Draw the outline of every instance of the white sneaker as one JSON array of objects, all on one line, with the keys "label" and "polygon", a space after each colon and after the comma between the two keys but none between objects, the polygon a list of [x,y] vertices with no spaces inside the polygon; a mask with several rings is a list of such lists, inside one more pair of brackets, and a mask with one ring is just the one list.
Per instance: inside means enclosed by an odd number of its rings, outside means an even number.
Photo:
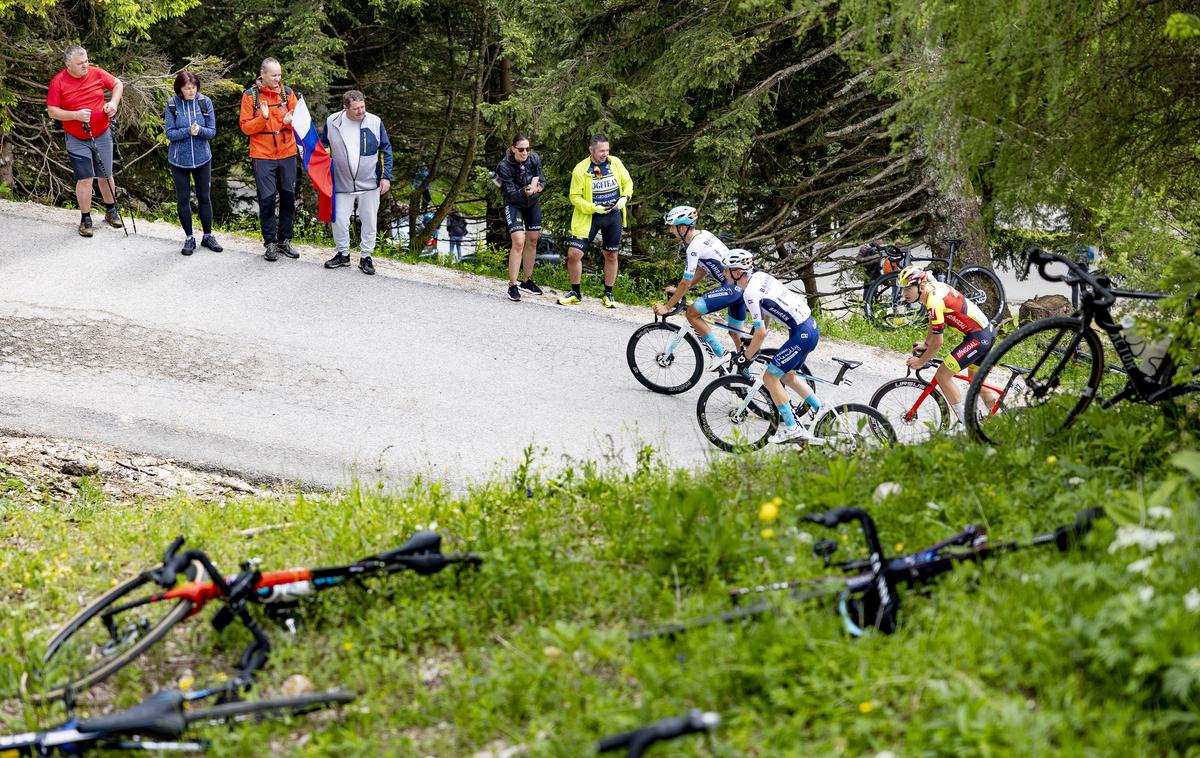
[{"label": "white sneaker", "polygon": [[810,441],[814,438],[809,431],[802,424],[798,424],[793,427],[781,426],[777,429],[776,433],[769,438],[768,442],[772,444],[781,444],[792,441]]}]

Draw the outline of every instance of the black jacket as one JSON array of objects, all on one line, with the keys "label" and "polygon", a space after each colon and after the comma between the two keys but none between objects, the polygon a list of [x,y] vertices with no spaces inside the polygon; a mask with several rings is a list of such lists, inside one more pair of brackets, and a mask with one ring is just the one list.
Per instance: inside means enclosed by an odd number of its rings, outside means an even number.
[{"label": "black jacket", "polygon": [[507,151],[495,170],[502,183],[501,190],[505,204],[526,208],[535,207],[540,201],[540,192],[529,195],[524,194],[524,189],[536,175],[543,191],[546,185],[546,180],[539,154],[531,151],[527,160],[519,163],[513,159],[510,151]]},{"label": "black jacket", "polygon": [[456,212],[450,214],[447,219],[447,231],[449,236],[456,237],[465,237],[468,227],[466,219],[461,213]]}]

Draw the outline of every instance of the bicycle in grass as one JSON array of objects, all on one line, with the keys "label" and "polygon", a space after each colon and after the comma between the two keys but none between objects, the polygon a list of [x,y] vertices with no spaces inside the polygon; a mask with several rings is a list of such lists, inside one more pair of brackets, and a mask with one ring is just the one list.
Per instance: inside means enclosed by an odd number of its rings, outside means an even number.
[{"label": "bicycle in grass", "polygon": [[227,686],[223,685],[216,688],[185,691],[174,689],[159,691],[131,708],[103,717],[79,719],[72,717],[60,726],[47,730],[0,737],[0,757],[9,758],[28,756],[79,755],[102,750],[173,752],[200,752],[208,747],[208,742],[182,739],[189,728],[196,726],[235,723],[282,715],[291,716],[350,702],[357,697],[352,692],[337,690],[269,699],[218,703],[207,707],[194,707],[194,704],[226,694]]},{"label": "bicycle in grass", "polygon": [[[199,613],[210,600],[222,603],[211,622],[218,632],[238,620],[254,637],[239,658],[237,686],[249,686],[256,671],[263,667],[270,652],[270,641],[248,610],[250,604],[290,609],[300,598],[353,581],[409,570],[419,575],[436,574],[451,564],[478,565],[482,559],[474,553],[441,553],[441,535],[428,531],[416,533],[399,548],[340,566],[261,572],[252,562],[243,563],[239,574],[226,578],[216,569],[208,555],[195,549],[179,553],[185,539],[179,536],[168,548],[161,564],[113,588],[74,617],[54,635],[41,658],[54,684],[32,696],[41,701],[61,698],[105,680],[149,650],[176,624]],[[176,587],[180,574],[189,580]]]},{"label": "bicycle in grass", "polygon": [[721,720],[718,714],[692,709],[682,716],[665,718],[646,726],[604,738],[597,742],[595,750],[599,753],[610,752],[625,749],[627,758],[642,758],[646,750],[654,743],[669,741],[686,735],[710,732],[718,726]]},{"label": "bicycle in grass", "polygon": [[[730,374],[716,379],[705,387],[697,401],[696,412],[702,433],[713,444],[726,452],[746,452],[762,448],[781,422],[778,410],[764,385],[763,375],[748,377],[742,374]],[[828,446],[843,452],[853,452],[860,449],[895,444],[896,436],[888,420],[877,409],[858,403],[828,404],[813,420],[809,429],[813,438],[808,444]],[[849,372],[861,366],[863,362],[835,357],[834,361],[842,366],[833,380],[821,379],[807,372],[797,372],[798,376],[812,385],[816,383],[833,385],[852,384],[848,376]],[[807,414],[807,410],[794,406],[798,419]]]},{"label": "bicycle in grass", "polygon": [[[1022,326],[993,348],[982,361],[965,399],[968,407],[974,406],[985,383],[1002,384],[1013,363],[1030,367],[1021,377],[1021,391],[1007,393],[996,414],[981,419],[969,417],[966,426],[978,439],[995,444],[1027,444],[1029,440],[1044,438],[1067,428],[1099,397],[1104,410],[1122,401],[1134,399],[1151,404],[1163,402],[1169,407],[1173,400],[1200,391],[1200,381],[1176,383],[1177,366],[1164,351],[1159,362],[1146,371],[1139,364],[1126,331],[1133,321],[1116,319],[1110,309],[1118,299],[1161,300],[1168,295],[1115,288],[1107,277],[1092,273],[1072,259],[1032,247],[1027,252],[1026,275],[1035,264],[1042,278],[1080,288],[1080,311],[1075,315],[1046,318]],[[1100,334],[1106,335],[1121,362],[1120,370],[1114,370],[1106,363]],[[1188,308],[1195,314],[1197,299],[1188,300]],[[1116,381],[1102,388],[1105,378]],[[1053,264],[1061,274],[1046,270]]]},{"label": "bicycle in grass", "polygon": [[[953,419],[946,400],[939,390],[936,376],[928,380],[921,374],[925,371],[935,369],[944,362],[936,357],[917,370],[909,369],[905,377],[889,381],[879,387],[868,403],[888,419],[896,433],[899,442],[908,443],[925,439],[933,431],[950,431]],[[1011,373],[1003,387],[989,384],[983,386],[1001,398],[1012,389],[1019,392],[1024,389],[1019,377],[1028,370],[1011,364],[1004,364]],[[990,414],[1000,407],[998,403],[990,411],[984,402],[979,402],[976,414]],[[970,377],[965,371],[954,375],[955,380],[970,383]]]},{"label": "bicycle in grass", "polygon": [[963,241],[958,239],[943,240],[949,246],[946,257],[931,256],[921,257],[914,256],[912,250],[894,245],[871,246],[894,264],[894,270],[877,277],[867,286],[864,297],[864,314],[868,321],[880,328],[893,330],[917,327],[924,323],[925,311],[921,302],[909,303],[905,301],[898,280],[899,271],[913,262],[927,262],[944,265],[944,272],[939,270],[935,276],[962,293],[967,300],[975,303],[992,324],[1001,324],[1007,315],[1007,302],[1003,284],[994,272],[986,267],[973,265],[955,269],[954,259]]},{"label": "bicycle in grass", "polygon": [[933,545],[905,555],[887,558],[879,538],[874,520],[866,510],[856,507],[841,507],[823,513],[806,515],[802,519],[832,529],[856,523],[867,550],[867,557],[835,562],[831,558],[840,545],[836,540],[820,540],[813,545],[813,554],[822,559],[826,568],[835,567],[844,575],[774,583],[730,590],[729,597],[738,608],[678,623],[669,624],[631,635],[633,641],[675,636],[690,630],[715,624],[737,622],[783,611],[777,602],[762,601],[749,605],[739,605],[747,597],[786,591],[792,602],[819,599],[835,599],[837,611],[848,634],[859,638],[872,628],[884,634],[893,634],[898,627],[898,614],[901,606],[899,587],[918,588],[931,582],[964,562],[975,562],[1013,552],[1052,545],[1062,552],[1070,550],[1091,530],[1093,523],[1104,515],[1100,508],[1088,508],[1081,511],[1072,523],[1024,541],[990,542],[986,528],[969,525],[958,533]]},{"label": "bicycle in grass", "polygon": [[[644,387],[658,393],[672,395],[688,391],[699,382],[708,365],[712,365],[718,375],[725,375],[731,372],[727,357],[733,354],[728,351],[724,357],[716,358],[686,319],[681,326],[668,320],[687,309],[689,305],[685,298],[664,316],[656,316],[654,321],[637,328],[627,343],[626,357],[631,373]],[[747,344],[752,336],[751,331],[733,326],[720,319],[709,322],[712,327],[728,332],[737,344]],[[776,352],[776,348],[764,348],[757,354],[752,374],[760,373]]]}]

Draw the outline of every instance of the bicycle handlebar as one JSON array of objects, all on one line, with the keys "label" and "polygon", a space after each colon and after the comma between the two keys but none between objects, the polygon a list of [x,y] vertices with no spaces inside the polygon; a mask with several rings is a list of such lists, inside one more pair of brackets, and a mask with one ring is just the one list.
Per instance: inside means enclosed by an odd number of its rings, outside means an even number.
[{"label": "bicycle handlebar", "polygon": [[697,709],[693,709],[683,716],[666,718],[641,728],[603,738],[596,743],[597,752],[602,753],[627,748],[629,758],[639,758],[647,747],[656,742],[669,740],[689,734],[710,731],[720,724],[720,716],[713,712],[704,712]]},{"label": "bicycle handlebar", "polygon": [[[1108,307],[1115,303],[1116,298],[1110,285],[1103,283],[1075,261],[1061,255],[1043,250],[1034,245],[1027,249],[1027,259],[1023,275],[1027,277],[1032,266],[1037,265],[1040,277],[1049,282],[1063,282],[1071,285],[1086,284],[1094,291],[1093,304],[1098,307]],[[1067,265],[1067,274],[1053,275],[1047,272],[1046,267],[1053,263],[1061,263]]]},{"label": "bicycle handlebar", "polygon": [[873,519],[867,511],[858,507],[844,506],[818,514],[807,514],[802,517],[803,520],[819,524],[829,528],[834,528],[842,524],[857,521],[862,525],[862,529],[869,553],[882,557],[883,551],[877,536],[876,527]]}]

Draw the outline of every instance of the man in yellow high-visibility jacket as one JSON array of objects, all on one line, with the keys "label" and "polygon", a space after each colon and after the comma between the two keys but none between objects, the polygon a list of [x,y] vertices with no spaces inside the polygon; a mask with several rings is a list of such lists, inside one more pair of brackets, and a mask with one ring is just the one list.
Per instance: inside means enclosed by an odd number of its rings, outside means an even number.
[{"label": "man in yellow high-visibility jacket", "polygon": [[618,251],[626,218],[625,209],[633,190],[633,183],[628,171],[620,160],[610,154],[609,140],[604,134],[596,134],[589,140],[589,156],[578,163],[572,171],[569,198],[574,208],[571,224],[571,238],[567,258],[567,268],[572,291],[557,300],[561,305],[577,305],[582,299],[580,288],[583,255],[589,248],[597,232],[601,233],[603,246],[605,291],[602,301],[604,307],[615,308],[613,290],[618,270]]}]

